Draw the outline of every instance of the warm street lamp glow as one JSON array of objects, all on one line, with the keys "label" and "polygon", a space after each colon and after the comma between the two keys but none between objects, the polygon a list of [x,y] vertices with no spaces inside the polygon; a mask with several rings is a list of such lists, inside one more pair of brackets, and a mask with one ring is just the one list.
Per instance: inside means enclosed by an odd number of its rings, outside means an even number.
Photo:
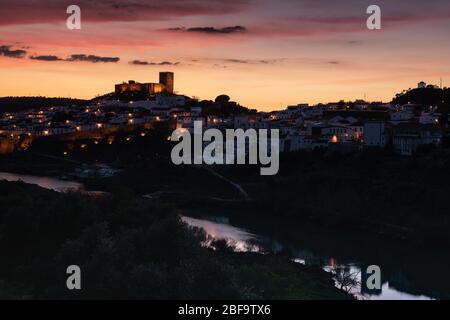
[{"label": "warm street lamp glow", "polygon": [[332,138],[332,143],[338,143],[338,138],[335,134]]}]

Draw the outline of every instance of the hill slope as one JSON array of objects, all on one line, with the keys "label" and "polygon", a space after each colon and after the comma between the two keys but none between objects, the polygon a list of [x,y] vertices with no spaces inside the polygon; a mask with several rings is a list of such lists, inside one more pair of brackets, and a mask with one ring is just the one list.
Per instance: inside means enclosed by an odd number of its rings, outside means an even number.
[{"label": "hill slope", "polygon": [[58,97],[51,98],[47,97],[0,97],[0,114],[3,114],[5,112],[15,112],[27,110],[35,108],[42,108],[54,106],[68,106],[82,104],[90,102],[87,100]]}]

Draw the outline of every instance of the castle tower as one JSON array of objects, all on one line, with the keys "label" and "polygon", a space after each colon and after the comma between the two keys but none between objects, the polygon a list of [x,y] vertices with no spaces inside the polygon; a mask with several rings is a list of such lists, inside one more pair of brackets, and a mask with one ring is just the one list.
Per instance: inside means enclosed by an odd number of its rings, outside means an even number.
[{"label": "castle tower", "polygon": [[159,82],[165,86],[167,94],[168,93],[173,94],[174,92],[174,73],[172,72],[160,72]]}]

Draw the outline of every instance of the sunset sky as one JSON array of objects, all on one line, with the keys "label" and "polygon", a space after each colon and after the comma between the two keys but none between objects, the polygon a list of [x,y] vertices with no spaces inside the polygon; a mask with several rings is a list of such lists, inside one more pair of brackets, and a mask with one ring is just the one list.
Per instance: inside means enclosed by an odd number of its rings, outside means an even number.
[{"label": "sunset sky", "polygon": [[[303,102],[312,103],[360,99],[389,101],[395,93],[414,86],[421,80],[439,85],[439,77],[450,87],[450,1],[446,0],[341,0],[164,0],[96,0],[0,0],[0,96],[27,95],[65,96],[87,98],[113,91],[114,84],[132,79],[141,82],[158,82],[158,71],[175,71],[175,88],[178,93],[210,100],[223,93],[246,106],[265,111]],[[366,29],[366,8],[373,3],[382,8],[382,29],[373,31]],[[68,30],[66,26],[66,7],[72,4],[80,5],[82,16],[82,30]]]}]

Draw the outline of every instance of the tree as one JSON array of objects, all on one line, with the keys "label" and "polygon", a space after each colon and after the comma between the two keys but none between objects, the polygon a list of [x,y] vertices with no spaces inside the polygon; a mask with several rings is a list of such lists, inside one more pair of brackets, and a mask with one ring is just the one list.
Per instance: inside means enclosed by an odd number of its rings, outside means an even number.
[{"label": "tree", "polygon": [[220,95],[216,97],[215,102],[215,103],[220,104],[227,104],[231,99],[228,95],[222,94],[224,95]]}]

